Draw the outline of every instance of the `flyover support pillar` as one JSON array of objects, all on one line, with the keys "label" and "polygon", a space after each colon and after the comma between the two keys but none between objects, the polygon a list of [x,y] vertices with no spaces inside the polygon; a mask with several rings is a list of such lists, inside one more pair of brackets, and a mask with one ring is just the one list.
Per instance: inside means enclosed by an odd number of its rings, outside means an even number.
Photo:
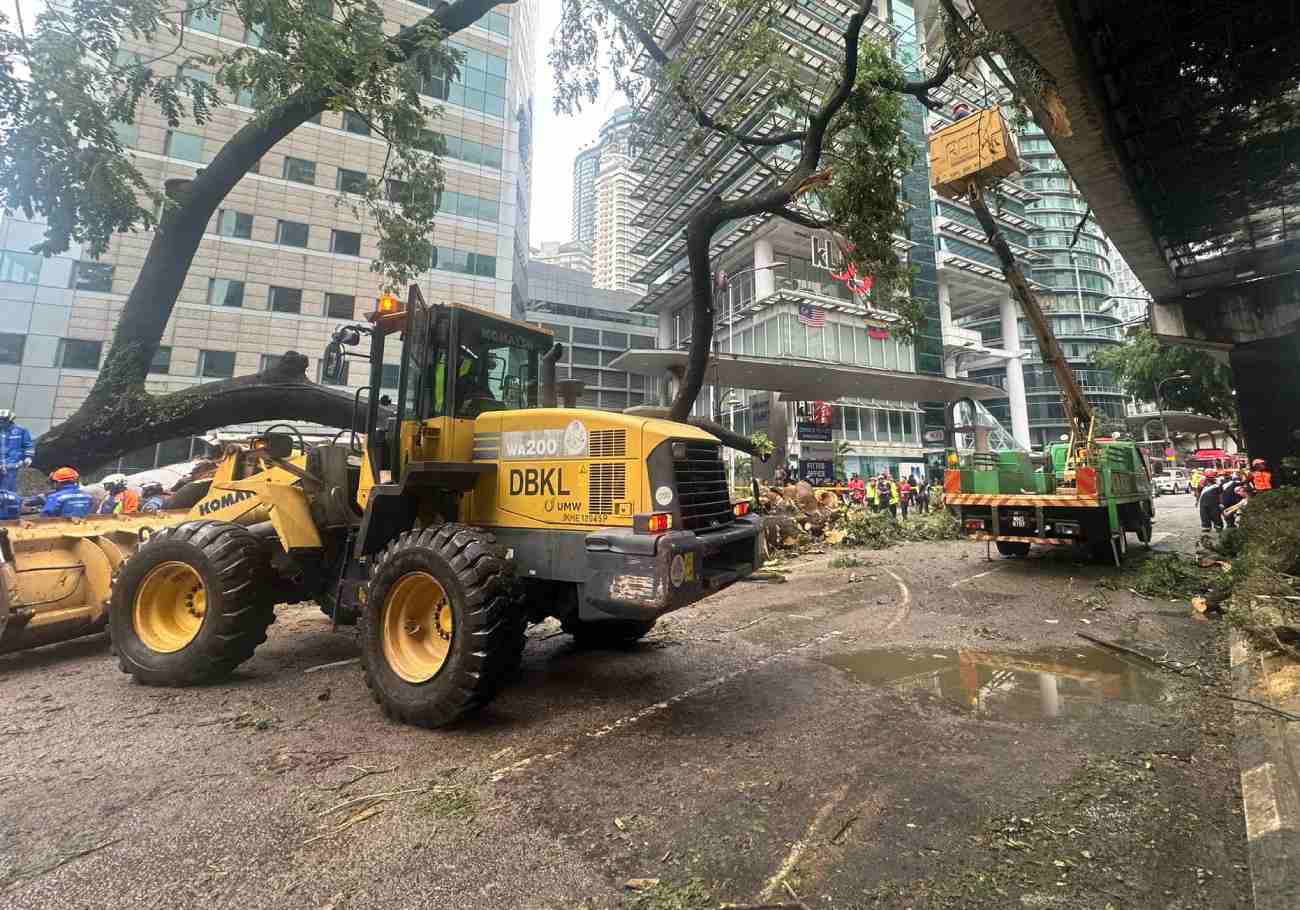
[{"label": "flyover support pillar", "polygon": [[1006,361],[1006,390],[1008,394],[1011,419],[1011,433],[1018,442],[1027,449],[1031,447],[1022,359],[1017,355],[1021,352],[1018,325],[1018,308],[1014,299],[1007,295],[1000,303],[1000,311],[1003,348],[1010,355]]}]

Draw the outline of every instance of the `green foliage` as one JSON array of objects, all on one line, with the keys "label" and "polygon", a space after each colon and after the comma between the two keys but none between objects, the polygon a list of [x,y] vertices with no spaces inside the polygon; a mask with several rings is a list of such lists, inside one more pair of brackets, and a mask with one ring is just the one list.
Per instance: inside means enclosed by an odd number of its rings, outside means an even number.
[{"label": "green foliage", "polygon": [[865,565],[865,561],[859,557],[850,555],[843,555],[832,558],[828,566],[833,569],[855,568]]},{"label": "green foliage", "polygon": [[1216,548],[1220,554],[1231,559],[1230,570],[1216,579],[1211,601],[1225,604],[1228,619],[1264,647],[1272,648],[1281,644],[1274,630],[1281,625],[1300,630],[1300,601],[1292,600],[1300,594],[1300,488],[1287,487],[1254,496],[1241,514],[1240,527],[1234,535],[1221,537]]},{"label": "green foliage", "polygon": [[684,884],[679,885],[666,882],[661,882],[630,898],[625,905],[631,910],[714,910],[719,904],[702,880],[692,879]]},{"label": "green foliage", "polygon": [[[240,47],[214,54],[194,54],[186,45],[176,8],[159,0],[72,0],[43,12],[27,40],[7,33],[0,40],[0,110],[5,154],[0,159],[0,206],[45,218],[49,227],[36,252],[56,256],[78,242],[92,258],[101,255],[117,232],[159,229],[160,196],[119,137],[119,131],[152,111],[172,129],[187,130],[207,123],[218,109],[243,94],[252,101],[256,116],[246,130],[294,124],[286,110],[290,103],[305,102],[310,108],[357,111],[392,147],[385,169],[364,195],[341,197],[340,202],[373,220],[379,239],[379,257],[371,267],[385,276],[389,289],[406,283],[428,267],[432,251],[430,239],[443,180],[437,148],[428,141],[427,123],[439,113],[424,106],[419,91],[422,75],[454,69],[458,60],[443,44],[437,25],[427,19],[405,31],[401,47],[385,32],[382,8],[373,0],[215,0],[190,10],[236,17],[259,39],[260,48]],[[415,188],[390,201],[383,189],[390,178]],[[30,72],[30,81],[15,78],[23,68]]]},{"label": "green foliage", "polygon": [[756,454],[761,458],[769,457],[775,450],[775,444],[765,432],[760,431],[752,434],[749,438],[755,449]]},{"label": "green foliage", "polygon": [[1161,387],[1160,404],[1166,409],[1189,410],[1225,420],[1235,425],[1238,421],[1231,369],[1203,352],[1180,346],[1165,346],[1145,328],[1122,346],[1109,348],[1094,354],[1092,359],[1096,365],[1113,373],[1126,393],[1140,400],[1156,401],[1156,383],[1180,372],[1189,373],[1192,379],[1165,382]]}]

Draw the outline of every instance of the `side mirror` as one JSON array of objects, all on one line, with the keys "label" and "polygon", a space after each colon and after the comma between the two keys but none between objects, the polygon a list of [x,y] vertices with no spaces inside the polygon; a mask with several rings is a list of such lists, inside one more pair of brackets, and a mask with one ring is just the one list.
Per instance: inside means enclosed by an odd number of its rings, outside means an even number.
[{"label": "side mirror", "polygon": [[327,383],[336,384],[341,383],[346,363],[342,343],[336,339],[332,340],[326,345],[322,361],[322,380]]}]

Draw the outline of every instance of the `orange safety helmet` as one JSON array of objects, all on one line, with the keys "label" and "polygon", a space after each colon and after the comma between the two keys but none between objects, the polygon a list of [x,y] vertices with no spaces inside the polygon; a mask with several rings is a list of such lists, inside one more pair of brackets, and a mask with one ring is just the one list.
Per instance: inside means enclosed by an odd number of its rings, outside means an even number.
[{"label": "orange safety helmet", "polygon": [[1267,465],[1264,459],[1257,458],[1251,462],[1251,467],[1258,469],[1266,469]]},{"label": "orange safety helmet", "polygon": [[52,482],[59,483],[77,482],[79,479],[79,473],[74,469],[70,467],[61,467],[50,474],[49,477]]}]

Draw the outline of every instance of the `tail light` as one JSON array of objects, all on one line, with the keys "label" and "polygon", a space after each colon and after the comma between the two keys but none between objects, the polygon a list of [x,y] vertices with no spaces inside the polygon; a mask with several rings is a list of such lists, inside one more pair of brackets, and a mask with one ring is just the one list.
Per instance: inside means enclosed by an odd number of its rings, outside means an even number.
[{"label": "tail light", "polygon": [[733,512],[736,518],[742,517],[748,514],[750,510],[750,501],[739,501],[733,505]]},{"label": "tail light", "polygon": [[672,529],[672,514],[664,512],[634,515],[633,520],[633,528],[635,533],[652,534],[660,534]]},{"label": "tail light", "polygon": [[967,531],[981,531],[985,529],[986,523],[984,519],[968,519],[964,521],[964,526]]}]

